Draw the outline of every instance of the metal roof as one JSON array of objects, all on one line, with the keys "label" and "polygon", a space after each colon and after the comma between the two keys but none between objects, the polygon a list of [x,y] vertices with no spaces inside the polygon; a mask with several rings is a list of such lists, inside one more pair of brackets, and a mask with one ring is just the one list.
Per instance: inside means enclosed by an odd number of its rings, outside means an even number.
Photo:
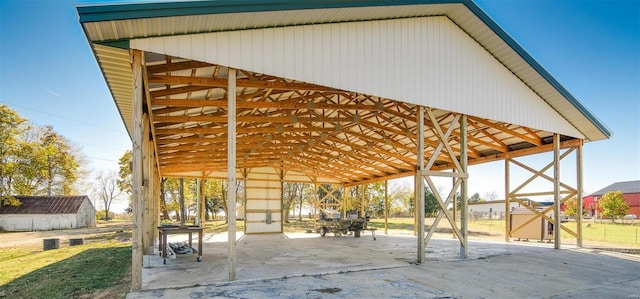
[{"label": "metal roof", "polygon": [[[78,11],[81,23],[91,43],[128,47],[126,41],[136,38],[273,27],[400,18],[423,16],[446,15],[493,55],[546,101],[584,135],[587,141],[599,140],[609,138],[613,133],[592,113],[573,96],[487,15],[474,2],[467,0],[447,0],[355,1],[333,0],[306,1],[302,0],[272,1],[208,1],[91,6],[78,6]],[[123,89],[110,86],[118,107],[122,105],[115,94]],[[124,121],[131,118],[122,110]],[[100,61],[100,52],[94,48],[96,55]],[[105,77],[109,77],[104,67]]]},{"label": "metal roof", "polygon": [[621,191],[623,194],[640,193],[640,179],[635,181],[630,181],[618,182],[614,183],[595,192],[588,196],[603,195],[608,192]]},{"label": "metal roof", "polygon": [[2,206],[0,209],[0,214],[73,214],[78,212],[85,200],[91,205],[92,205],[88,197],[86,196],[13,196],[21,202],[21,205],[17,207],[11,206]]}]

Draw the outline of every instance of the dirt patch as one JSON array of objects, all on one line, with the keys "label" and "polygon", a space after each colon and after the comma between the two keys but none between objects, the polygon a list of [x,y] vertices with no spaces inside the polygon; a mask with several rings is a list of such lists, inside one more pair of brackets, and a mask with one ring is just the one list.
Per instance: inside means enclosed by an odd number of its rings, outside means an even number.
[{"label": "dirt patch", "polygon": [[342,289],[338,288],[324,288],[320,289],[314,289],[310,291],[314,291],[324,293],[332,294],[337,293],[342,291]]},{"label": "dirt patch", "polygon": [[100,223],[94,228],[84,228],[61,230],[26,232],[0,232],[0,236],[3,240],[0,244],[0,248],[25,247],[35,247],[42,246],[42,239],[49,238],[60,238],[60,245],[67,244],[70,238],[83,238],[91,240],[104,239],[104,237],[117,232],[130,231],[131,223],[129,222],[111,222],[107,223]]}]

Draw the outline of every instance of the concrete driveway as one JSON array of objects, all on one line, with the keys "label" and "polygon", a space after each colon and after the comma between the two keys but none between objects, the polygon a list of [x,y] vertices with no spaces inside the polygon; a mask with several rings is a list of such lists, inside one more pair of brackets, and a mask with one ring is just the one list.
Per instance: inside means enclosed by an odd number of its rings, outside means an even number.
[{"label": "concrete driveway", "polygon": [[320,238],[317,234],[265,235],[241,236],[237,243],[238,264],[236,281],[228,282],[226,234],[205,236],[203,262],[197,263],[194,255],[185,255],[169,260],[165,266],[157,255],[145,257],[146,266],[143,270],[143,291],[128,294],[127,298],[343,298],[520,298],[524,297],[543,298],[553,297],[568,298],[640,298],[640,256],[563,246],[563,250],[554,250],[552,244],[540,243],[509,243],[482,241],[469,241],[470,258],[464,261],[458,260],[459,242],[450,238],[432,239],[426,249],[427,262],[416,266],[416,237],[404,235],[379,235],[375,241],[368,234],[358,238],[345,236]]}]

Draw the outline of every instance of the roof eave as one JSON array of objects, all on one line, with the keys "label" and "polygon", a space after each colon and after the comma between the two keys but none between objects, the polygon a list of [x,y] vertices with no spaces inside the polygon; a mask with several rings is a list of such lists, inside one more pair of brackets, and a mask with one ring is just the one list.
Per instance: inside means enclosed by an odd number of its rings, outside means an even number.
[{"label": "roof eave", "polygon": [[213,14],[249,12],[259,12],[293,10],[335,8],[346,8],[378,6],[427,4],[472,3],[467,0],[370,0],[363,1],[341,0],[317,0],[313,1],[303,0],[272,0],[268,1],[254,0],[234,0],[232,1],[196,1],[161,3],[143,3],[112,5],[82,6],[77,7],[80,18],[80,23],[147,18]]}]

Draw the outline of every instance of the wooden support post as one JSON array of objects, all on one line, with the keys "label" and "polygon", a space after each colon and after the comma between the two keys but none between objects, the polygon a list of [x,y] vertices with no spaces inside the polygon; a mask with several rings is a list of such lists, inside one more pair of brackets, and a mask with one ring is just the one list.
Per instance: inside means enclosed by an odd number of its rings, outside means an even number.
[{"label": "wooden support post", "polygon": [[425,220],[425,212],[424,208],[425,204],[424,181],[422,173],[424,165],[424,109],[422,106],[418,106],[417,113],[418,113],[417,122],[418,126],[417,143],[417,163],[415,179],[416,181],[416,199],[415,208],[417,211],[417,243],[417,263],[423,263],[425,256],[425,248],[424,232],[425,228],[424,224]]},{"label": "wooden support post", "polygon": [[207,210],[206,209],[206,198],[205,194],[206,180],[204,176],[201,178],[199,191],[201,200],[200,203],[200,223],[201,227],[205,227]]},{"label": "wooden support post", "polygon": [[197,177],[196,182],[196,216],[194,221],[194,225],[197,226],[202,226],[202,221],[201,217],[202,213],[202,204],[201,206],[202,199],[202,195],[200,191],[201,189],[201,179]]},{"label": "wooden support post", "polygon": [[346,187],[343,185],[341,185],[342,191],[343,189],[341,202],[342,208],[342,219],[346,219],[347,205],[347,187]]},{"label": "wooden support post", "polygon": [[360,209],[360,217],[365,217],[365,188],[366,184],[362,184],[361,191]]},{"label": "wooden support post", "polygon": [[[159,170],[156,163],[153,173],[154,187],[154,210],[155,212],[154,216],[155,220],[153,238],[154,236],[154,251],[157,246],[161,240],[158,239],[159,235],[158,227],[161,223],[160,219],[161,209],[161,180]],[[155,156],[155,150],[154,153]]]},{"label": "wooden support post", "polygon": [[228,149],[228,156],[227,160],[228,170],[228,192],[227,197],[228,201],[227,205],[228,216],[227,214],[228,226],[228,262],[229,280],[232,281],[236,280],[236,193],[236,70],[229,68],[228,73],[228,88],[227,92],[228,100]]},{"label": "wooden support post", "polygon": [[384,191],[385,192],[384,199],[384,221],[385,219],[384,226],[384,230],[385,236],[388,232],[388,211],[389,207],[388,198],[388,180],[385,180]]},{"label": "wooden support post", "polygon": [[143,72],[144,56],[142,51],[138,50],[130,50],[133,84],[132,102],[133,108],[133,127],[132,150],[132,227],[132,274],[131,291],[139,291],[142,287],[142,277],[143,251],[142,245],[143,241],[143,212],[144,202],[142,186],[143,173],[142,164],[142,149],[143,131],[142,114],[143,92]]},{"label": "wooden support post", "polygon": [[583,247],[582,223],[583,207],[583,202],[582,198],[583,194],[583,154],[582,152],[583,146],[581,142],[577,147],[576,158],[577,183],[576,188],[577,211],[576,220],[577,247]]},{"label": "wooden support post", "polygon": [[[460,207],[460,219],[461,231],[463,238],[461,241],[460,252],[460,259],[468,259],[468,246],[467,215],[468,206],[467,208],[468,197],[467,186],[468,177],[461,177],[460,180],[462,180],[460,194],[461,192]],[[467,144],[468,140],[467,131],[467,115],[462,115],[460,122],[460,142],[461,152],[460,156],[461,172],[464,174],[468,174],[467,165],[468,167],[468,148]],[[454,207],[456,206],[454,201]]]},{"label": "wooden support post", "polygon": [[[281,214],[280,221],[280,233],[284,232],[283,231],[284,223],[284,217],[285,213],[289,213],[289,210],[285,211],[284,206],[284,196],[285,188],[284,173],[283,166],[281,163],[280,168],[278,172],[280,183],[280,216]],[[294,205],[294,219],[295,217],[295,203]],[[266,222],[269,223],[269,220]]]},{"label": "wooden support post", "polygon": [[247,231],[247,216],[246,218],[247,212],[247,192],[248,194],[247,188],[248,176],[248,172],[246,168],[244,168],[242,172],[243,178],[243,186],[244,190],[243,195],[243,199],[244,205],[243,203],[244,211],[244,229],[243,231],[246,235]]},{"label": "wooden support post", "polygon": [[510,224],[510,199],[511,201],[510,194],[510,159],[505,159],[505,242],[510,242],[510,233],[511,229]]},{"label": "wooden support post", "polygon": [[560,143],[559,134],[554,133],[553,140],[554,149],[553,153],[554,157],[554,217],[554,249],[561,249],[561,232],[560,209],[561,200],[560,189]]},{"label": "wooden support post", "polygon": [[[414,178],[414,198],[413,202],[414,206],[413,221],[414,219],[413,231],[413,235],[417,237],[418,217],[418,211],[417,207],[418,193],[418,176],[417,174]],[[418,175],[421,176],[421,175],[422,174]]]},{"label": "wooden support post", "polygon": [[[153,254],[153,218],[154,217],[153,213],[152,196],[153,189],[151,187],[151,178],[150,174],[153,168],[151,153],[150,149],[153,146],[149,139],[150,133],[149,115],[147,113],[143,113],[142,118],[143,125],[142,152],[142,185],[143,199],[142,203],[143,215],[143,229],[142,242],[143,256]],[[144,263],[147,268],[149,263]]]},{"label": "wooden support post", "polygon": [[[456,221],[458,209],[457,205],[458,207],[457,197],[454,196],[453,201],[452,210],[452,214],[454,222],[454,223],[458,223]],[[452,188],[456,188],[453,186],[455,186],[457,178],[456,177],[452,177]],[[452,229],[452,239],[456,239],[456,235],[454,231]],[[452,172],[456,173],[456,169],[455,166],[452,170]]]},{"label": "wooden support post", "polygon": [[313,177],[313,191],[314,201],[313,214],[313,218],[314,230],[318,229],[317,228],[317,220],[318,216],[319,202],[317,190],[318,186],[317,185],[317,177]]}]

